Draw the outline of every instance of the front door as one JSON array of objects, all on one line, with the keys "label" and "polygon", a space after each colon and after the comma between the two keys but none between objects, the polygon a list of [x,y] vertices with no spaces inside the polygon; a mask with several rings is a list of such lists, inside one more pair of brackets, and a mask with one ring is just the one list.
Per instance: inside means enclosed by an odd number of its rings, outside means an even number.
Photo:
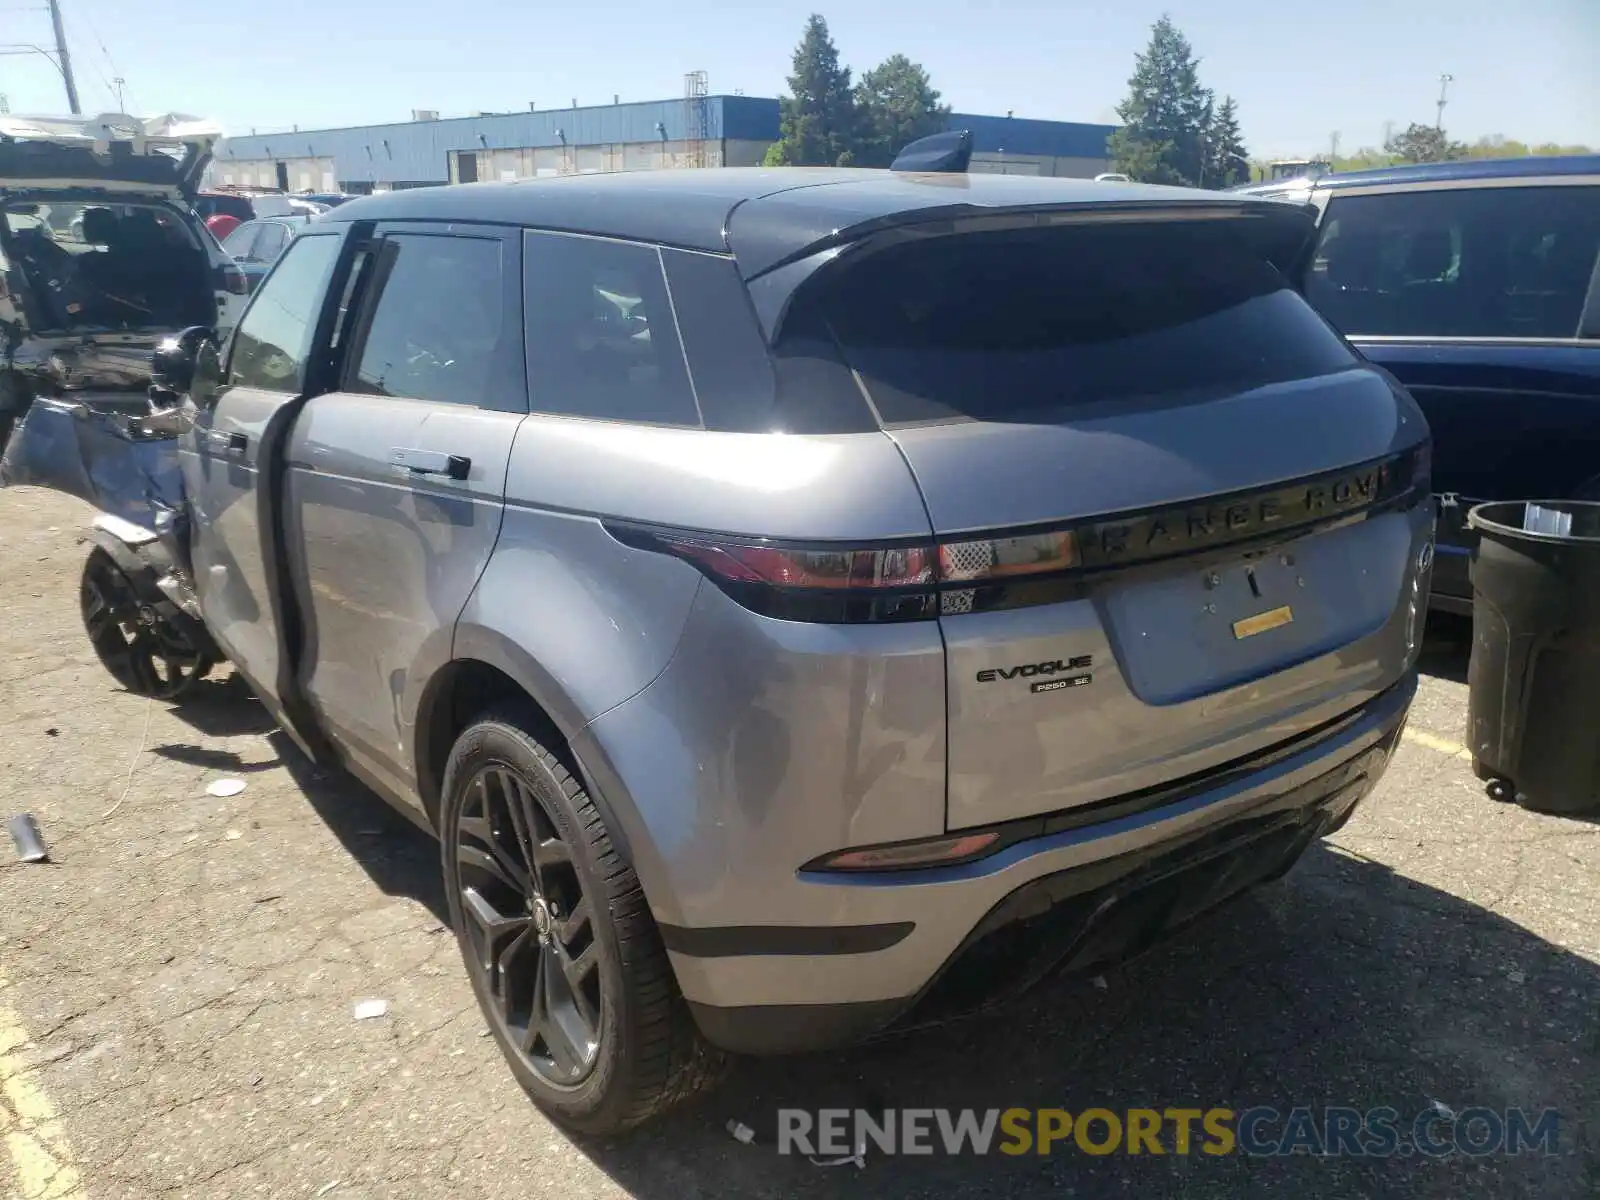
[{"label": "front door", "polygon": [[285,716],[280,703],[283,619],[274,537],[272,472],[265,469],[277,453],[307,386],[308,368],[327,289],[344,241],[337,229],[298,240],[254,299],[231,340],[222,375],[195,410],[193,424],[180,443],[179,455],[193,520],[191,543],[195,582],[206,623],[220,647],[286,729],[300,738],[304,732]]},{"label": "front door", "polygon": [[308,401],[289,438],[286,510],[289,550],[306,618],[299,681],[325,728],[355,767],[392,795],[414,798],[413,721],[424,682],[450,658],[454,626],[500,535],[506,472],[515,431],[527,409],[520,294],[520,241],[495,228],[379,226],[336,389]]}]

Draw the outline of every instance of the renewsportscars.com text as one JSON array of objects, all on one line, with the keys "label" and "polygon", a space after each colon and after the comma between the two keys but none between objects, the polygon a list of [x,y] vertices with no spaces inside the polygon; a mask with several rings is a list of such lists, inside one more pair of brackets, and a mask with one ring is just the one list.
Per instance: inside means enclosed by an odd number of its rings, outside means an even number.
[{"label": "renewsportscars.com text", "polygon": [[1152,1155],[1273,1156],[1423,1157],[1558,1154],[1561,1118],[1557,1110],[1468,1108],[1456,1113],[1437,1105],[1408,1115],[1386,1106],[1367,1110],[1335,1106],[1282,1109],[1258,1106],[1238,1111],[1229,1108],[1035,1109],[778,1110],[778,1153],[844,1157],[872,1149],[887,1155],[1047,1155],[1057,1153]]}]

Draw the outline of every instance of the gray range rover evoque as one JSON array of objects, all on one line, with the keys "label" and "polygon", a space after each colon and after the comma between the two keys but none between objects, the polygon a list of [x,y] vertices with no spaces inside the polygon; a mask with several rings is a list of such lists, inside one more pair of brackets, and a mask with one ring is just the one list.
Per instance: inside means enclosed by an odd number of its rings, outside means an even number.
[{"label": "gray range rover evoque", "polygon": [[1427,428],[1407,394],[1354,353],[1292,286],[1314,225],[1297,207],[1203,192],[1058,179],[862,171],[724,170],[649,173],[411,191],[347,203],[304,230],[258,291],[220,360],[201,355],[182,452],[200,604],[215,641],[306,749],[347,767],[439,833],[455,929],[487,1020],[522,1084],[559,1120],[593,1131],[640,1122],[714,1077],[724,1052],[765,1054],[829,1047],[964,1012],[1060,970],[1087,970],[1128,954],[1245,887],[1285,872],[1313,839],[1339,827],[1384,771],[1412,699],[1433,544]]}]

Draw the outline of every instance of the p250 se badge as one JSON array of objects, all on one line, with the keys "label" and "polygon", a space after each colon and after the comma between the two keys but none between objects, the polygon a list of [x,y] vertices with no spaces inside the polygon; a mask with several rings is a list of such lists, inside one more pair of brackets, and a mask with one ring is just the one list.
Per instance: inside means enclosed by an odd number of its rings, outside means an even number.
[{"label": "p250 se badge", "polygon": [[1033,679],[1030,690],[1035,693],[1085,686],[1092,682],[1092,675],[1087,672],[1092,665],[1092,655],[980,670],[975,677],[979,683],[987,683],[1015,679]]}]

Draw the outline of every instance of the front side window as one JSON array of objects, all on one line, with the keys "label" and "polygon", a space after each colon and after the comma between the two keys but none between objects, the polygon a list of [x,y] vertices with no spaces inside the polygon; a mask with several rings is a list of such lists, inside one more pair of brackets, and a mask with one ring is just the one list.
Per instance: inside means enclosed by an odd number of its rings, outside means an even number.
[{"label": "front side window", "polygon": [[1574,338],[1600,247],[1600,189],[1578,186],[1422,190],[1331,198],[1306,289],[1307,297],[1341,330],[1351,336],[1485,337]]},{"label": "front side window", "polygon": [[315,235],[296,240],[257,292],[235,333],[227,378],[228,384],[296,394],[304,388],[306,364],[327,285],[337,260],[342,239],[336,235]]},{"label": "front side window", "polygon": [[645,424],[700,426],[700,417],[685,364],[659,254],[654,247],[595,238],[529,232],[525,241],[525,322],[529,387],[534,411]]},{"label": "front side window", "polygon": [[357,363],[351,391],[469,406],[496,407],[489,394],[500,360],[505,330],[504,243],[494,238],[394,233],[385,238],[378,256],[377,278],[381,286],[371,320],[354,354]]}]

